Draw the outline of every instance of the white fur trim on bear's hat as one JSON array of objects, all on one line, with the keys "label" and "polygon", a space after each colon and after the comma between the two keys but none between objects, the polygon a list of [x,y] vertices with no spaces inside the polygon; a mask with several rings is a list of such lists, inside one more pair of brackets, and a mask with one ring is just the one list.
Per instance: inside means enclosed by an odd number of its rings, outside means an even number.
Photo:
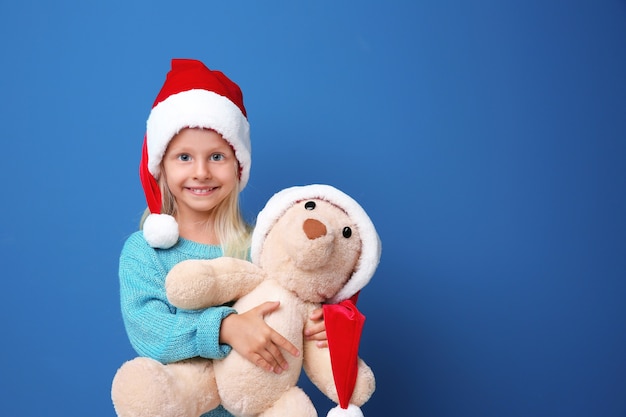
[{"label": "white fur trim on bear's hat", "polygon": [[337,406],[328,412],[327,417],[364,417],[364,415],[360,408],[353,404],[350,404],[347,409],[344,409],[339,406]]},{"label": "white fur trim on bear's hat", "polygon": [[232,146],[239,165],[239,191],[243,190],[248,182],[251,164],[250,130],[240,88],[220,71],[210,70],[200,61],[188,59],[173,59],[165,81],[154,103],[147,121],[146,131],[140,168],[140,177],[150,212],[143,225],[144,237],[150,246],[163,249],[173,246],[178,240],[178,226],[174,218],[168,214],[162,214],[162,195],[157,181],[160,176],[160,164],[171,139],[184,128],[200,128],[211,129],[219,133]]},{"label": "white fur trim on bear's hat", "polygon": [[264,241],[272,226],[285,211],[298,202],[308,199],[322,199],[342,208],[355,223],[358,229],[362,242],[361,254],[358,261],[356,270],[346,284],[329,302],[336,303],[350,298],[365,286],[371,279],[378,265],[381,254],[381,245],[379,237],[373,224],[366,212],[356,201],[346,194],[330,185],[318,184],[303,186],[297,186],[281,190],[272,196],[258,215],[256,225],[252,236],[251,247],[251,257],[253,262],[257,262]]}]

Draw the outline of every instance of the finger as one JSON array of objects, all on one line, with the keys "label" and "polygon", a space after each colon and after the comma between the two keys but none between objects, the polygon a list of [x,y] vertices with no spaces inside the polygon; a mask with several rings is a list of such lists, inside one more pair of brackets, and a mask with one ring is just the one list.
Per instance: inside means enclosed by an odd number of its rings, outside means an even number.
[{"label": "finger", "polygon": [[[273,372],[274,368],[262,355],[258,354],[257,355],[257,359],[252,363],[254,363],[259,367],[269,372]],[[268,358],[273,361],[273,356],[272,358],[269,354]]]},{"label": "finger", "polygon": [[[295,357],[299,356],[299,351],[296,346],[292,344],[292,343],[277,332],[273,330],[271,339],[274,344],[280,347],[288,352]],[[282,354],[279,355],[282,357]]]},{"label": "finger", "polygon": [[316,342],[316,346],[319,348],[328,348],[328,341],[326,340],[321,340],[323,341],[318,341]]},{"label": "finger", "polygon": [[327,340],[327,335],[325,331],[321,331],[323,332],[319,332],[312,334],[309,335],[305,338],[308,340],[315,340],[320,341]]},{"label": "finger", "polygon": [[287,370],[289,367],[288,363],[278,347],[276,345],[272,345],[267,348],[267,352],[272,358],[272,362],[275,366],[273,367],[273,371],[278,374],[282,373],[283,370]]},{"label": "finger", "polygon": [[259,354],[262,360],[258,362],[267,365],[262,368],[268,371],[273,372],[277,374],[281,374],[285,370],[289,368],[288,362],[284,357],[279,348],[275,345],[271,344]]},{"label": "finger", "polygon": [[280,306],[280,302],[278,301],[267,301],[254,308],[255,311],[262,316],[264,316],[273,312]]},{"label": "finger", "polygon": [[323,318],[323,309],[321,308],[317,308],[312,312],[310,316],[310,320],[316,321],[324,319]]},{"label": "finger", "polygon": [[322,332],[325,332],[325,325],[322,321],[322,323],[318,323],[307,326],[305,330],[305,335],[308,338]]}]

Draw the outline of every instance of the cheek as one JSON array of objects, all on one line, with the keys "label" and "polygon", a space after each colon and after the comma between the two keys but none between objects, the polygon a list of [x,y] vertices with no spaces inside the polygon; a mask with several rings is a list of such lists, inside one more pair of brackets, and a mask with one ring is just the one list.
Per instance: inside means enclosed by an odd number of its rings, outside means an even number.
[{"label": "cheek", "polygon": [[168,162],[164,162],[161,167],[161,172],[163,177],[164,176],[168,181],[171,179],[176,178],[177,175],[180,175],[180,168],[175,165],[174,163]]},{"label": "cheek", "polygon": [[164,167],[163,171],[162,169],[162,174],[164,178],[165,182],[166,185],[171,188],[171,186],[176,184],[176,183],[180,181],[181,174],[182,174],[180,169],[172,169],[170,166],[169,168],[165,166]]},{"label": "cheek", "polygon": [[238,164],[232,165],[228,164],[228,165],[221,166],[216,170],[214,171],[214,175],[220,178],[222,182],[237,182],[239,177],[239,171]]}]

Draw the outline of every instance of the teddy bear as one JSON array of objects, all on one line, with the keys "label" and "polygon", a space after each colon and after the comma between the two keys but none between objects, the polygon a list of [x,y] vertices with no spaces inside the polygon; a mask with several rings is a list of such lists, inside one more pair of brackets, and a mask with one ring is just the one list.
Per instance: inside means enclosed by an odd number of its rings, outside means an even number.
[{"label": "teddy bear", "polygon": [[[354,306],[359,293],[375,273],[381,254],[380,239],[372,222],[361,206],[345,193],[330,185],[314,184],[283,189],[270,198],[260,212],[252,235],[249,261],[225,257],[209,260],[187,260],[176,265],[166,277],[165,286],[169,301],[178,308],[197,309],[237,300],[233,306],[237,312],[244,312],[266,301],[280,301],[279,309],[264,317],[267,323],[297,347],[302,354],[295,357],[287,354],[288,369],[279,374],[263,370],[233,350],[228,356],[220,360],[197,358],[165,365],[148,358],[136,358],[124,364],[117,372],[112,389],[112,398],[119,417],[196,417],[220,405],[237,417],[281,417],[288,416],[317,417],[317,412],[310,398],[297,384],[302,368],[315,386],[338,405],[328,412],[327,417],[363,417],[360,407],[369,400],[375,389],[375,378],[372,370],[357,354],[364,317]],[[321,305],[323,309],[329,348],[320,348],[302,336],[311,312]]]}]

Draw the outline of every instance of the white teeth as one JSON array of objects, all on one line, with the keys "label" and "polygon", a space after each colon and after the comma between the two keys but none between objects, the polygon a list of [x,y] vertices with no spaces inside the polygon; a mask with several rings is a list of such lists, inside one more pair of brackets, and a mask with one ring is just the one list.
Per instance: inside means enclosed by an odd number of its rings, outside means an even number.
[{"label": "white teeth", "polygon": [[206,194],[210,192],[214,188],[209,189],[205,189],[189,188],[190,191],[196,194]]}]

